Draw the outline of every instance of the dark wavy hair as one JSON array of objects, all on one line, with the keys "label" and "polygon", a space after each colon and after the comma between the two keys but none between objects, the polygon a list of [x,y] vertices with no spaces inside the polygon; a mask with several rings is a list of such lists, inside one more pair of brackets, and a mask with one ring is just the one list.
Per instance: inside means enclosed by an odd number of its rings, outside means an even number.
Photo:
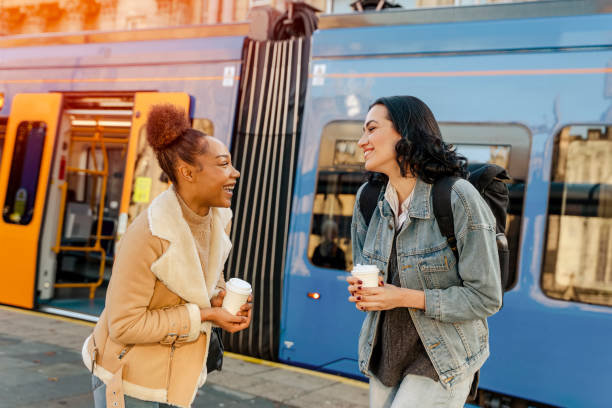
[{"label": "dark wavy hair", "polygon": [[[454,146],[443,141],[439,127],[433,114],[427,105],[419,99],[413,96],[392,96],[380,98],[370,105],[369,109],[376,105],[383,105],[387,110],[389,119],[392,123],[394,128],[401,136],[395,147],[397,155],[397,160],[402,176],[405,177],[409,172],[427,183],[434,184],[438,179],[448,176],[459,177],[463,178],[467,177],[467,159],[456,152]],[[386,175],[379,173],[368,173],[368,180],[377,183],[385,183],[389,180]]]}]

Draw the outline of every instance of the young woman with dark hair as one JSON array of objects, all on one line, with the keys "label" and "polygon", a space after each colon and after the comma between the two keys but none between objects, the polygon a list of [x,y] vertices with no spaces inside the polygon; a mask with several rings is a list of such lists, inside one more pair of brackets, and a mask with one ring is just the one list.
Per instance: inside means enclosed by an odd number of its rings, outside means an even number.
[{"label": "young woman with dark hair", "polygon": [[359,203],[365,185],[358,191],[352,222],[353,264],[374,264],[384,273],[377,288],[365,288],[357,277],[348,277],[350,300],[360,310],[367,312],[359,340],[359,369],[370,377],[370,407],[463,407],[475,375],[489,355],[487,317],[499,310],[502,296],[496,240],[496,224],[494,216],[476,189],[467,180],[459,180],[452,187],[451,198],[459,255],[458,261],[438,227],[432,208],[432,184],[446,176],[463,177],[467,174],[466,159],[443,141],[438,125],[430,109],[420,99],[410,96],[394,96],[377,99],[371,106],[364,123],[364,134],[358,142],[364,153],[366,171],[375,173],[368,182],[380,185],[381,190],[376,207],[368,224],[362,214]]},{"label": "young woman with dark hair", "polygon": [[240,174],[232,165],[227,147],[218,140],[190,127],[185,112],[171,105],[153,106],[148,118],[147,137],[162,169],[173,183],[169,189],[157,197],[148,208],[135,218],[121,239],[107,293],[105,308],[93,332],[84,343],[83,360],[93,375],[93,390],[95,407],[189,407],[207,376],[207,359],[212,323],[230,332],[236,332],[250,326],[252,297],[235,316],[220,307],[225,294],[224,288],[223,267],[230,250],[229,230],[232,214],[229,208],[233,189]]}]

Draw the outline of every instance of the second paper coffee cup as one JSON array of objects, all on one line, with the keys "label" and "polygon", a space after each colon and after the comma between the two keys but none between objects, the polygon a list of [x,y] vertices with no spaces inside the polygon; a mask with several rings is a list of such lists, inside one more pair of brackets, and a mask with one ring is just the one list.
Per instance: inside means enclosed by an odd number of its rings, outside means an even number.
[{"label": "second paper coffee cup", "polygon": [[364,265],[358,264],[354,266],[352,271],[352,275],[358,278],[363,282],[361,287],[378,287],[379,268],[375,265]]},{"label": "second paper coffee cup", "polygon": [[246,303],[248,298],[252,291],[250,283],[238,278],[232,278],[226,282],[226,293],[223,302],[222,307],[235,316],[240,309],[242,305]]}]

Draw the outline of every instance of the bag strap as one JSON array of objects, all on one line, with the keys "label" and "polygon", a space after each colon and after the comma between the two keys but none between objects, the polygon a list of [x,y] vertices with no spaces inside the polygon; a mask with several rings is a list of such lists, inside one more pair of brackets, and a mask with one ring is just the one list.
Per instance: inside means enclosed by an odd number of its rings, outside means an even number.
[{"label": "bag strap", "polygon": [[454,219],[452,211],[451,198],[451,188],[458,178],[450,177],[446,177],[437,181],[433,187],[433,209],[435,217],[442,235],[446,237],[448,243],[454,254],[457,261],[459,260],[459,256],[457,246],[457,242],[454,231]]},{"label": "bag strap", "polygon": [[374,211],[377,206],[379,196],[381,190],[381,186],[368,182],[366,182],[364,187],[361,192],[359,199],[360,210],[362,215],[365,220],[368,226]]}]

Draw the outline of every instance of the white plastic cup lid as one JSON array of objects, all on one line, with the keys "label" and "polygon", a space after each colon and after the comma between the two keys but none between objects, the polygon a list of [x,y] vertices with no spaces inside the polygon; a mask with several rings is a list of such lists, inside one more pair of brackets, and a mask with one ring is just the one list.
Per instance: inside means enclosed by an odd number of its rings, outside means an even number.
[{"label": "white plastic cup lid", "polygon": [[231,290],[234,292],[241,294],[251,294],[252,290],[250,283],[238,278],[231,278],[226,284],[227,289]]},{"label": "white plastic cup lid", "polygon": [[356,264],[352,270],[352,274],[363,274],[378,273],[379,271],[378,267],[375,265],[366,265]]}]

